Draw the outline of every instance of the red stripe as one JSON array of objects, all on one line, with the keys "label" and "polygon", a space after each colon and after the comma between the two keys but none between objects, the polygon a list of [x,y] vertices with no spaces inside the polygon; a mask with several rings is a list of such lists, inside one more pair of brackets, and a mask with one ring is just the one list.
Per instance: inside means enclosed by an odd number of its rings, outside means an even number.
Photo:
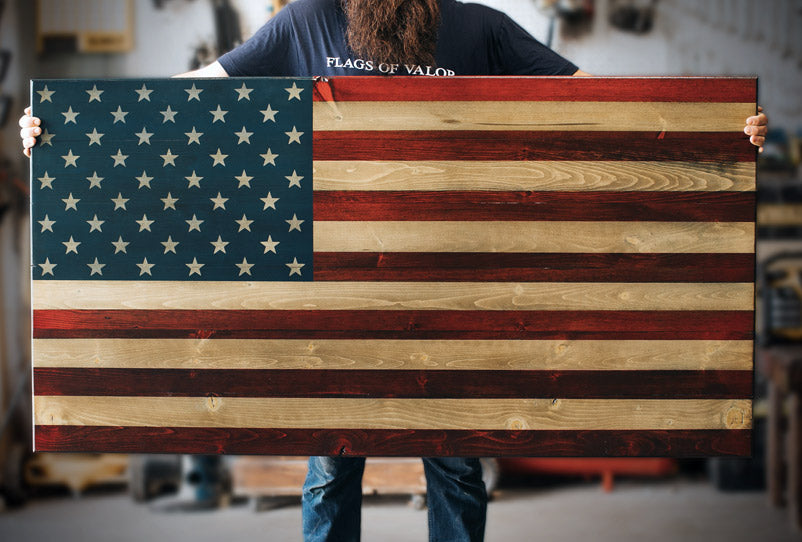
[{"label": "red stripe", "polygon": [[750,456],[752,434],[750,429],[728,430],[544,430],[522,431],[329,429],[313,429],[169,428],[36,425],[35,430],[36,451],[89,452],[239,454],[368,456],[455,456],[478,457],[551,456],[649,456],[696,457],[729,455]]},{"label": "red stripe", "polygon": [[754,254],[645,254],[587,253],[413,253],[319,252],[314,254],[314,281],[447,281],[574,282],[754,282]]},{"label": "red stripe", "polygon": [[[757,98],[757,78],[626,78],[524,77],[451,77],[447,78],[401,77],[384,78],[376,77],[336,77],[329,80],[330,93],[335,101],[519,101],[670,102],[702,102],[755,103]],[[317,90],[322,83],[316,83],[315,101],[327,101]]]},{"label": "red stripe", "polygon": [[751,222],[755,220],[755,194],[751,192],[510,192],[488,191],[316,191],[314,197],[314,220],[363,221],[392,220],[397,221],[414,220],[437,221],[482,220],[592,221]]},{"label": "red stripe", "polygon": [[641,339],[710,340],[745,340],[753,338],[753,315],[752,311],[447,311],[441,310],[421,311],[409,310],[387,311],[353,310],[240,310],[34,310],[33,320],[34,338],[193,338],[372,339],[598,339],[625,340]]},{"label": "red stripe", "polygon": [[211,396],[228,397],[315,397],[338,398],[533,398],[550,397],[600,399],[665,398],[688,399],[731,399],[752,397],[752,371],[678,371],[670,370],[648,371],[529,371],[363,370],[187,369],[62,368],[34,368],[34,395],[197,397]]},{"label": "red stripe", "polygon": [[743,132],[619,132],[501,131],[314,131],[313,160],[516,160],[525,161],[548,160],[571,160],[594,161],[614,159],[624,161],[636,160],[640,161],[753,162],[756,158],[757,149]]}]

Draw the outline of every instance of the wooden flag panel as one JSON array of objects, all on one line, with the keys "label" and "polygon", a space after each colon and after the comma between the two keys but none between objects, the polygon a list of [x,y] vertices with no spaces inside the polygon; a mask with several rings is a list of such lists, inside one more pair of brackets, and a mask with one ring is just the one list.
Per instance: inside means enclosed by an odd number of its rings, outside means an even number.
[{"label": "wooden flag panel", "polygon": [[[34,111],[55,137],[34,151],[32,180],[34,419],[36,450],[307,455],[468,456],[742,456],[751,454],[754,314],[755,150],[741,129],[756,107],[756,80],[745,78],[366,78],[281,83],[261,96],[248,93],[257,80],[158,80],[106,81],[33,81]],[[158,252],[128,263],[114,261],[175,210],[185,231],[156,238]],[[155,122],[143,112],[123,129],[117,101],[102,101],[118,91],[140,105],[148,88],[155,88]],[[256,149],[249,139],[307,99],[313,128],[303,127],[301,115]],[[109,242],[108,254],[79,247],[101,228],[121,229]],[[38,111],[72,88],[87,92],[83,103],[65,103],[49,118]],[[81,228],[60,229],[60,219],[85,204],[93,205]],[[307,235],[311,254],[284,252],[292,241],[278,226]],[[170,113],[186,116],[187,103],[209,111],[168,133]],[[59,144],[59,131],[72,117],[87,134]],[[157,157],[122,173],[122,155]],[[114,124],[100,131],[89,114],[102,102],[107,121]],[[303,187],[312,195],[289,211],[281,205]],[[58,192],[56,184],[88,183],[85,194]],[[227,136],[211,133],[239,113]],[[182,98],[169,103],[157,100],[161,88]],[[193,228],[210,233],[211,241],[193,242]],[[310,144],[308,172],[297,144]],[[211,220],[222,216],[235,227],[229,231]],[[60,251],[45,246],[53,233]],[[92,165],[72,167],[78,156]],[[240,244],[245,255],[228,256]],[[213,146],[200,151],[203,136]],[[212,196],[197,196],[201,184]],[[262,214],[279,218],[262,224]]]}]

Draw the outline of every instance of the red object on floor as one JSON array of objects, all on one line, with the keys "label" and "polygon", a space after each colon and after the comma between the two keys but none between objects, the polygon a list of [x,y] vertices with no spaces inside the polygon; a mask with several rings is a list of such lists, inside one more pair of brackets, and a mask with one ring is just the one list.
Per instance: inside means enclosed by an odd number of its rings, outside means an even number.
[{"label": "red object on floor", "polygon": [[672,474],[677,471],[677,462],[670,458],[499,458],[499,464],[502,475],[516,475],[542,473],[591,476],[601,475],[604,492],[610,492],[613,488],[614,475],[654,476],[658,477]]}]

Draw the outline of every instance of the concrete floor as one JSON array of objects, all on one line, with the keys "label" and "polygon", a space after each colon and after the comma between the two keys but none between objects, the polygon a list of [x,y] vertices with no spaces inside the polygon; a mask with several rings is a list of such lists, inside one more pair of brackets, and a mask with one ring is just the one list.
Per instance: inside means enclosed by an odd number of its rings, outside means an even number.
[{"label": "concrete floor", "polygon": [[[782,542],[802,539],[792,532],[785,510],[771,509],[763,492],[722,493],[704,481],[680,478],[669,481],[618,481],[613,492],[605,495],[598,483],[574,483],[537,489],[513,488],[499,490],[490,504],[486,542],[548,541],[639,542]],[[154,512],[149,506],[133,503],[126,493],[119,493],[78,497],[52,497],[33,501],[24,508],[0,512],[0,541],[49,542],[137,542],[157,540],[204,542],[271,541],[300,541],[300,507],[294,502],[260,511],[245,502],[209,512],[175,513]],[[426,512],[414,509],[406,498],[368,497],[363,506],[363,540],[387,542],[426,541]]]}]

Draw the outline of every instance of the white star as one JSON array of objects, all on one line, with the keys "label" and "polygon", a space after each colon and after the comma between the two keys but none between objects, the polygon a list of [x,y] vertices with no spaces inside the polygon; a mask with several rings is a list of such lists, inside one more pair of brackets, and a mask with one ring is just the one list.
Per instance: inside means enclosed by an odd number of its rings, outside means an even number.
[{"label": "white star", "polygon": [[50,257],[46,258],[45,262],[41,264],[37,264],[42,268],[42,276],[49,274],[54,277],[53,269],[59,264],[50,263],[48,258]]},{"label": "white star", "polygon": [[75,112],[73,111],[71,106],[70,105],[68,111],[60,113],[65,116],[65,124],[67,124],[71,122],[75,124],[77,124],[76,118],[79,113],[80,112]]},{"label": "white star", "polygon": [[146,274],[152,276],[151,269],[156,265],[148,263],[146,256],[141,263],[136,264],[140,269],[140,276]]},{"label": "white star", "polygon": [[102,146],[100,141],[101,137],[106,134],[96,132],[98,131],[93,127],[93,132],[84,134],[90,139],[89,146],[96,144]]},{"label": "white star", "polygon": [[171,236],[168,236],[168,240],[160,243],[165,247],[164,250],[164,254],[167,254],[169,252],[176,254],[175,246],[176,247],[181,242],[176,242],[172,240]]},{"label": "white star", "polygon": [[172,197],[170,192],[169,191],[167,195],[165,198],[161,198],[161,200],[164,204],[164,209],[162,210],[166,210],[169,208],[176,210],[175,204],[178,200],[178,198],[174,198]]},{"label": "white star", "polygon": [[238,277],[244,274],[251,275],[251,269],[254,265],[255,264],[250,264],[248,263],[246,258],[244,256],[242,263],[235,264],[240,270]]},{"label": "white star", "polygon": [[119,122],[125,123],[125,117],[128,113],[129,112],[122,111],[121,106],[118,105],[117,111],[115,112],[110,112],[110,114],[114,116],[114,119],[113,124],[115,124]]},{"label": "white star", "polygon": [[168,105],[166,110],[159,112],[163,115],[164,121],[163,119],[163,123],[165,123],[169,121],[173,123],[175,123],[175,119],[174,118],[177,113],[178,112],[172,110],[170,105]]},{"label": "white star", "polygon": [[72,252],[76,254],[78,254],[77,248],[81,243],[74,240],[72,236],[71,235],[69,241],[61,243],[64,244],[66,248],[65,254]]},{"label": "white star", "polygon": [[193,216],[191,220],[187,220],[185,221],[189,226],[188,232],[189,231],[190,232],[194,230],[201,231],[200,226],[200,225],[205,221],[197,219],[196,215],[194,213]]},{"label": "white star", "polygon": [[296,273],[298,276],[302,276],[301,272],[301,268],[305,266],[305,264],[297,262],[297,258],[294,258],[293,262],[284,264],[290,268],[289,276],[291,276]]},{"label": "white star", "polygon": [[189,183],[187,188],[189,188],[193,186],[200,188],[200,181],[204,178],[201,176],[197,176],[195,172],[195,170],[193,170],[191,176],[188,176],[184,178],[189,181],[187,182]]},{"label": "white star", "polygon": [[263,244],[265,248],[264,250],[264,254],[268,253],[269,252],[276,253],[276,246],[280,243],[272,240],[272,236],[269,235],[267,241],[261,242],[261,244]]},{"label": "white star", "polygon": [[127,253],[126,246],[131,243],[123,240],[121,236],[118,236],[118,240],[110,243],[115,247],[115,254],[120,252]]},{"label": "white star", "polygon": [[51,97],[55,92],[56,91],[50,91],[47,86],[46,84],[44,88],[44,89],[39,91],[35,91],[40,95],[40,103],[47,101],[51,103],[53,103]]},{"label": "white star", "polygon": [[53,146],[51,140],[57,134],[53,133],[49,133],[46,127],[43,132],[40,136],[40,144],[43,145]]},{"label": "white star", "polygon": [[235,132],[235,135],[239,136],[238,137],[238,144],[240,144],[244,142],[250,144],[250,136],[253,135],[253,132],[249,132],[246,130],[244,126],[243,126],[240,132]]},{"label": "white star", "polygon": [[289,182],[289,186],[287,187],[291,187],[295,186],[299,188],[301,188],[300,181],[304,178],[303,176],[299,176],[295,170],[293,170],[293,172],[291,176],[285,176],[285,177]]},{"label": "white star", "polygon": [[225,160],[229,155],[221,153],[220,147],[218,148],[216,153],[208,155],[213,159],[213,167],[219,164],[225,166]]},{"label": "white star", "polygon": [[170,165],[175,166],[175,159],[180,155],[173,154],[169,148],[166,153],[159,156],[164,160],[163,167]]},{"label": "white star", "polygon": [[276,166],[275,159],[280,155],[272,153],[270,148],[268,148],[265,154],[260,154],[260,155],[264,160],[263,166],[269,164]]},{"label": "white star", "polygon": [[192,276],[194,274],[201,276],[201,272],[200,269],[206,264],[198,263],[196,257],[194,257],[193,262],[185,264],[189,269],[189,276]]},{"label": "white star", "polygon": [[246,83],[243,83],[241,88],[239,89],[234,89],[238,94],[238,101],[242,100],[243,98],[249,100],[250,102],[250,99],[249,94],[254,90],[252,89],[248,89],[245,84]]},{"label": "white star", "polygon": [[224,211],[225,209],[225,202],[229,200],[226,198],[222,197],[220,192],[218,192],[217,196],[214,198],[210,198],[210,199],[214,204],[213,210],[215,210],[221,207]]},{"label": "white star", "polygon": [[90,189],[94,187],[101,188],[101,182],[104,178],[98,176],[96,170],[91,177],[86,177],[86,178],[90,183],[89,189],[90,187]]},{"label": "white star", "polygon": [[297,129],[294,125],[291,132],[284,132],[289,138],[288,144],[295,142],[299,144],[301,143],[300,138],[304,133],[297,130]]},{"label": "white star", "polygon": [[99,220],[96,214],[95,213],[92,220],[88,220],[86,221],[90,226],[90,232],[95,231],[102,232],[101,226],[105,221],[103,220]]},{"label": "white star", "polygon": [[69,149],[68,154],[61,156],[65,161],[65,168],[70,165],[77,168],[77,161],[80,156],[73,154],[71,149]]},{"label": "white star", "polygon": [[49,219],[47,213],[43,220],[38,221],[38,222],[42,227],[40,234],[41,233],[45,232],[43,231],[48,231],[53,232],[52,226],[55,224],[55,221]]},{"label": "white star", "polygon": [[197,89],[195,84],[193,83],[192,87],[188,89],[184,89],[188,94],[188,99],[187,101],[195,100],[200,101],[200,97],[199,96],[202,91],[203,93],[203,89]]},{"label": "white star", "polygon": [[202,132],[197,132],[194,126],[193,125],[192,131],[184,134],[189,138],[187,143],[188,145],[194,143],[192,142],[199,144],[200,146],[200,136],[204,135],[203,134]]},{"label": "white star", "polygon": [[246,185],[249,189],[250,187],[250,182],[253,178],[252,176],[248,176],[245,171],[244,169],[242,173],[240,176],[237,176],[233,177],[239,181],[238,189]]},{"label": "white star", "polygon": [[73,197],[72,193],[69,193],[69,194],[68,198],[62,200],[65,204],[65,211],[69,210],[71,208],[77,211],[77,204],[80,200]]},{"label": "white star", "polygon": [[294,214],[291,220],[285,220],[289,225],[290,226],[288,231],[290,232],[294,230],[301,232],[301,230],[300,225],[304,222],[306,222],[304,220],[300,220],[298,219],[296,214]]},{"label": "white star", "polygon": [[93,274],[98,274],[102,276],[102,269],[105,265],[106,264],[99,263],[97,259],[98,258],[95,258],[93,263],[89,264],[86,264],[89,266],[91,271],[90,276],[95,275]]},{"label": "white star", "polygon": [[289,93],[288,100],[296,99],[301,100],[300,93],[305,89],[301,88],[298,88],[294,81],[291,88],[284,89]]},{"label": "white star", "polygon": [[143,128],[141,132],[135,134],[139,139],[138,145],[145,143],[149,145],[150,145],[150,137],[155,134],[148,132],[147,133],[146,127],[143,126]]},{"label": "white star", "polygon": [[140,226],[139,232],[145,231],[151,232],[150,226],[156,221],[152,220],[149,220],[145,214],[143,214],[143,219],[134,221]]},{"label": "white star", "polygon": [[222,240],[220,235],[218,235],[218,240],[210,243],[211,244],[215,247],[213,253],[214,255],[218,252],[226,253],[225,246],[230,243]]},{"label": "white star", "polygon": [[135,91],[138,95],[138,102],[145,100],[150,102],[150,94],[154,91],[152,90],[148,90],[144,83],[142,87],[143,88],[136,90],[135,88]]},{"label": "white star", "polygon": [[151,188],[150,181],[154,179],[154,177],[148,176],[144,169],[141,176],[134,178],[140,182],[138,188],[140,189],[143,187]]},{"label": "white star", "polygon": [[55,179],[55,177],[50,177],[47,171],[46,171],[43,177],[39,177],[38,180],[42,183],[40,189],[47,187],[53,190],[52,183]]},{"label": "white star", "polygon": [[84,91],[89,94],[89,100],[88,100],[90,103],[95,100],[99,102],[101,102],[101,100],[100,95],[105,91],[103,90],[98,90],[96,85],[93,85],[93,89]]},{"label": "white star", "polygon": [[119,209],[127,210],[125,206],[128,200],[130,199],[123,198],[120,192],[118,192],[118,196],[116,198],[112,198],[111,200],[115,205],[114,209],[115,211]]},{"label": "white star", "polygon": [[243,214],[242,218],[239,220],[234,221],[239,225],[238,233],[244,230],[246,230],[250,232],[250,224],[254,222],[255,221],[247,219],[246,214]]},{"label": "white star", "polygon": [[214,117],[212,122],[214,123],[218,121],[225,123],[225,115],[229,111],[222,110],[220,106],[221,105],[218,105],[216,110],[212,111],[209,111],[213,116]]},{"label": "white star", "polygon": [[279,111],[272,109],[269,103],[265,110],[261,110],[260,113],[262,113],[264,117],[263,119],[263,123],[269,120],[276,123],[275,116]]},{"label": "white star", "polygon": [[125,198],[123,198],[120,192],[118,192],[118,196],[116,198],[112,198],[111,200],[115,205],[114,209],[115,211],[119,209],[127,210],[125,205],[129,199]]},{"label": "white star", "polygon": [[259,198],[264,202],[264,206],[263,210],[267,210],[269,208],[276,209],[275,202],[276,202],[281,198],[276,198],[272,197],[271,193],[269,191],[267,195],[265,198]]},{"label": "white star", "polygon": [[109,157],[113,158],[114,162],[114,163],[113,167],[117,167],[119,165],[123,165],[121,166],[126,167],[126,165],[125,161],[128,157],[128,155],[123,155],[120,149],[118,148],[116,155],[112,155]]}]

